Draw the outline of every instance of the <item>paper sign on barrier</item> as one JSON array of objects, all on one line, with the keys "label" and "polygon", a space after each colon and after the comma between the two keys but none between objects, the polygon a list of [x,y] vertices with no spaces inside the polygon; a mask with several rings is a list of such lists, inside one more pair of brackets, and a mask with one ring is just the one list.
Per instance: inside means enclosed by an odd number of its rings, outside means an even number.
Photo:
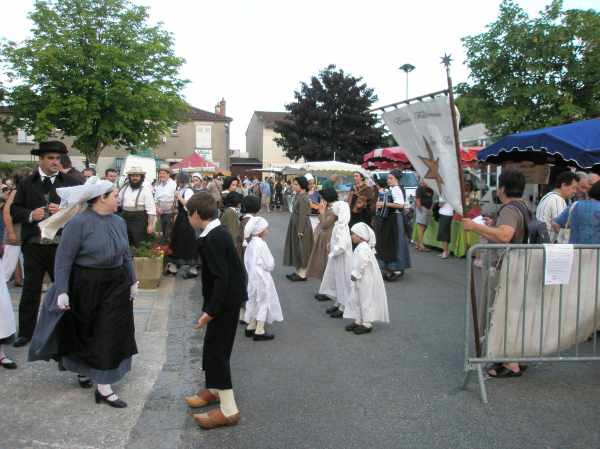
[{"label": "paper sign on barrier", "polygon": [[573,245],[567,244],[544,244],[545,256],[545,274],[544,272],[545,285],[561,285],[568,284],[570,280],[574,253],[574,249]]}]

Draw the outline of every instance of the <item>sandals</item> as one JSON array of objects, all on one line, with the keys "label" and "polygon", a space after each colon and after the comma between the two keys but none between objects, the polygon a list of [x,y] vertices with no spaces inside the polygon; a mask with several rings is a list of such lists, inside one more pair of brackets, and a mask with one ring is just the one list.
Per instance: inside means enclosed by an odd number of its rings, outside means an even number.
[{"label": "sandals", "polygon": [[[492,378],[504,378],[521,377],[524,371],[526,371],[527,367],[526,365],[519,365],[519,370],[520,371],[516,372],[506,367],[500,363],[494,363],[488,367],[486,371],[488,376]],[[489,373],[494,369],[495,374]]]}]

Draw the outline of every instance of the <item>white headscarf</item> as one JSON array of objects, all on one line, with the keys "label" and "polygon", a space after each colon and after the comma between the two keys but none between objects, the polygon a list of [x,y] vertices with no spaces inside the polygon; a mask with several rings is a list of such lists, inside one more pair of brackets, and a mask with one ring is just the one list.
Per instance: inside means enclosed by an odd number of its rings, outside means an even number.
[{"label": "white headscarf", "polygon": [[96,176],[92,176],[86,180],[86,184],[70,187],[57,188],[56,193],[61,199],[60,210],[38,224],[41,231],[41,237],[47,239],[54,239],[58,231],[65,226],[68,221],[74,216],[87,208],[87,201],[105,194],[115,189],[113,183],[107,180],[101,180]]},{"label": "white headscarf", "polygon": [[86,180],[85,184],[71,187],[65,187],[56,189],[56,193],[61,199],[60,208],[62,209],[81,204],[112,191],[114,187],[113,183],[107,180],[101,180],[96,176],[92,176]]},{"label": "white headscarf", "polygon": [[336,215],[337,219],[334,226],[348,226],[350,219],[351,215],[349,206],[346,201],[335,201],[332,205],[332,212]]},{"label": "white headscarf", "polygon": [[362,222],[359,222],[352,226],[351,232],[357,235],[366,242],[372,248],[374,248],[376,244],[376,237],[374,232],[371,227],[366,224]]},{"label": "white headscarf", "polygon": [[259,234],[268,228],[268,222],[262,217],[254,216],[249,219],[244,228],[244,246],[247,246],[247,242],[251,237]]}]

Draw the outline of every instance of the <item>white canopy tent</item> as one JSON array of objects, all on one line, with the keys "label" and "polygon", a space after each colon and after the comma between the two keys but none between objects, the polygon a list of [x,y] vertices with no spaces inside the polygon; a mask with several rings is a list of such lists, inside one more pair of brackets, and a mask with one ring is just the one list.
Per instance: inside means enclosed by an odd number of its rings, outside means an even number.
[{"label": "white canopy tent", "polygon": [[318,161],[293,164],[289,165],[283,169],[283,174],[295,174],[310,173],[314,175],[328,176],[334,174],[351,174],[355,172],[360,172],[366,177],[370,177],[370,173],[359,165],[342,162],[333,160],[334,161]]}]

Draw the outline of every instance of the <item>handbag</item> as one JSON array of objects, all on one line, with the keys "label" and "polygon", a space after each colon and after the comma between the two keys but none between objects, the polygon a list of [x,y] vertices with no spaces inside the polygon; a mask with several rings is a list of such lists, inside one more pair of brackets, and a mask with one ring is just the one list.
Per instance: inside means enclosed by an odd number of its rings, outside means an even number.
[{"label": "handbag", "polygon": [[567,221],[564,227],[561,228],[558,234],[557,239],[557,243],[562,244],[566,244],[570,243],[571,227],[572,214],[576,203],[574,203],[569,210]]}]

